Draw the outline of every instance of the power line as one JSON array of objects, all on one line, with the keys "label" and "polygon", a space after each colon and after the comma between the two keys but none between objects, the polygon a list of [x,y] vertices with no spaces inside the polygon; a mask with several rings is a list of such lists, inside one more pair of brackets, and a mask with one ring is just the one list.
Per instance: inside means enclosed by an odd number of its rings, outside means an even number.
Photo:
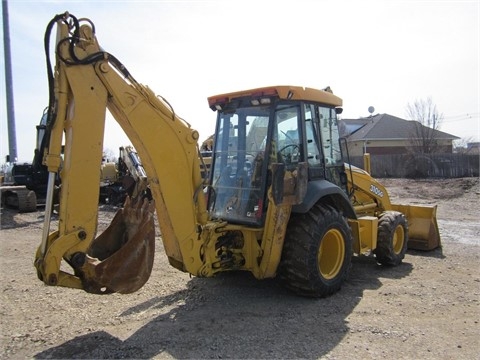
[{"label": "power line", "polygon": [[442,121],[445,122],[456,122],[473,119],[479,119],[480,117],[480,113],[478,112],[474,113],[468,113],[456,115],[447,116],[443,116]]}]

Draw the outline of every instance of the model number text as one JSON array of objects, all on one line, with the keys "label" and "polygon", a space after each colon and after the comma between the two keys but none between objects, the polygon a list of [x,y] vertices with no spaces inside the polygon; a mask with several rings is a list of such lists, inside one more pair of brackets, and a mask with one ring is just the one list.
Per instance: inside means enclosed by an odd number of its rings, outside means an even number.
[{"label": "model number text", "polygon": [[371,186],[370,184],[370,191],[376,195],[380,197],[383,197],[384,195],[383,193],[379,188],[372,184]]}]

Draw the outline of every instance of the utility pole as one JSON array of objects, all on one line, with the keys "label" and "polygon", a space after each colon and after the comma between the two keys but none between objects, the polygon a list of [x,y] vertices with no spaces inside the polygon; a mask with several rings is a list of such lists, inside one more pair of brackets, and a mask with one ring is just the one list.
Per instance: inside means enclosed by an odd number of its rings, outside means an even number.
[{"label": "utility pole", "polygon": [[16,127],[15,125],[13,88],[10,43],[8,8],[7,0],[2,0],[3,22],[4,47],[5,65],[6,98],[7,108],[8,139],[10,162],[15,162],[17,159]]}]

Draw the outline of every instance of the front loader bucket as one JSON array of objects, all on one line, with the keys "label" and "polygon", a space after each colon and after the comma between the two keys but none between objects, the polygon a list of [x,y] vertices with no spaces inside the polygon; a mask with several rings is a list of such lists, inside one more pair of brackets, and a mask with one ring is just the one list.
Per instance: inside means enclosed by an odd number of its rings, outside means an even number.
[{"label": "front loader bucket", "polygon": [[408,248],[418,250],[432,250],[442,245],[441,244],[439,229],[437,224],[436,213],[437,206],[398,205],[392,203],[392,209],[404,213],[408,221],[408,236],[409,234]]},{"label": "front loader bucket", "polygon": [[118,211],[109,227],[97,238],[91,244],[86,254],[79,259],[72,258],[72,264],[76,270],[76,274],[81,278],[84,290],[90,293],[105,294],[116,292],[124,294],[135,292],[145,284],[150,276],[153,266],[155,244],[154,203],[149,204],[147,199],[137,205],[130,202],[130,198],[127,197],[124,207]]}]

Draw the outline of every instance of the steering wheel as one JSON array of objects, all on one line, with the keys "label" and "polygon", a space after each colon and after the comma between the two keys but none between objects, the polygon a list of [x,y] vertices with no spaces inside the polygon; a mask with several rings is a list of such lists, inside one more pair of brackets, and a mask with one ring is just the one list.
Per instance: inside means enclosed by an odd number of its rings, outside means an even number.
[{"label": "steering wheel", "polygon": [[[297,144],[288,144],[280,149],[278,152],[279,155],[283,163],[291,163],[292,161],[292,156],[296,148],[296,152],[299,153],[300,151],[299,145]],[[287,152],[285,150],[289,148],[292,148],[292,150]]]}]

